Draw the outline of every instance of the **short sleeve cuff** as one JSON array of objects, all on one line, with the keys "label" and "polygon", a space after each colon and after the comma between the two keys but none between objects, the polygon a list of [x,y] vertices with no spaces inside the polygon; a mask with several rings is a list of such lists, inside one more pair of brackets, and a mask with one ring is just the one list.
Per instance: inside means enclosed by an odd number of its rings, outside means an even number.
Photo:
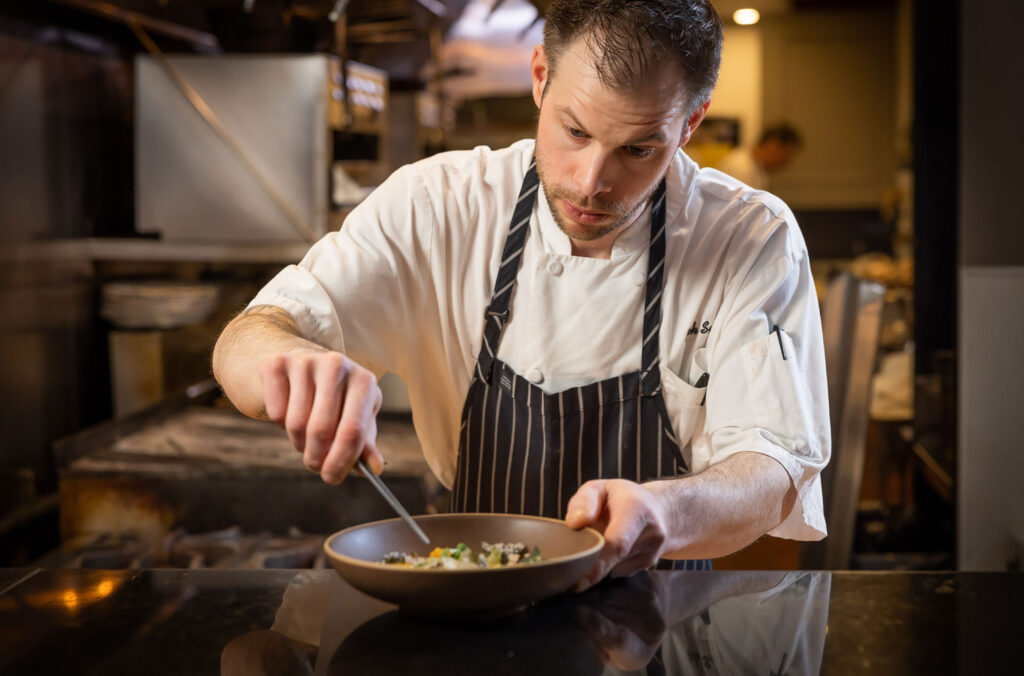
[{"label": "short sleeve cuff", "polygon": [[721,430],[713,435],[712,443],[715,448],[711,458],[711,465],[717,464],[738,453],[745,452],[756,452],[772,457],[785,469],[797,491],[797,499],[791,512],[782,523],[767,533],[775,537],[804,541],[819,541],[827,535],[824,513],[820,477],[821,462],[810,458],[802,458],[788,451],[779,444],[772,433],[759,428],[744,430]]},{"label": "short sleeve cuff", "polygon": [[301,334],[307,338],[330,349],[345,352],[343,333],[336,313],[330,299],[309,271],[295,265],[291,265],[284,269],[266,286],[257,294],[247,307],[250,308],[261,305],[272,305],[285,310],[292,316]]}]

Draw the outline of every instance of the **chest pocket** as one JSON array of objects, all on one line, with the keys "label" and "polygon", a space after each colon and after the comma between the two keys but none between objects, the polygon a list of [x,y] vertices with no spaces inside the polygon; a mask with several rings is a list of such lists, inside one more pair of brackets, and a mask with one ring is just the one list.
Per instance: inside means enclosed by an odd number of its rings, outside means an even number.
[{"label": "chest pocket", "polygon": [[[665,404],[673,431],[684,454],[688,455],[687,448],[695,434],[703,430],[705,415],[704,401],[706,393],[707,378],[704,374],[696,380],[697,385],[691,385],[668,368],[661,368],[662,388]],[[686,458],[689,465],[690,459]]]}]

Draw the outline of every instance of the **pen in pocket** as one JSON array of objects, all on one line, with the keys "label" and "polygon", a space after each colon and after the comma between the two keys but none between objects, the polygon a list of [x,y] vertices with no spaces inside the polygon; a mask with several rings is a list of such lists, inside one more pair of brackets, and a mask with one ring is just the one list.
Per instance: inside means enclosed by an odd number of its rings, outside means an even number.
[{"label": "pen in pocket", "polygon": [[778,325],[774,325],[773,331],[776,335],[779,343],[781,355],[784,360],[788,360],[783,342],[781,338],[782,331]]}]

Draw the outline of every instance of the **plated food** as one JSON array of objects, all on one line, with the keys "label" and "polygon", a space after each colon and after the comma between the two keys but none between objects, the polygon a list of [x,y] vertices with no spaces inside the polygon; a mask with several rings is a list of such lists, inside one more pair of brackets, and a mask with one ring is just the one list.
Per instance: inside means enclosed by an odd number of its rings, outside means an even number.
[{"label": "plated food", "polygon": [[[590,528],[574,530],[560,520],[531,516],[475,513],[415,516],[415,520],[434,544],[464,543],[466,547],[455,561],[462,561],[466,551],[472,552],[469,558],[478,562],[480,552],[496,561],[503,553],[508,559],[505,564],[492,567],[474,565],[433,568],[406,565],[405,553],[426,553],[422,542],[402,519],[394,519],[353,526],[329,537],[324,544],[325,553],[342,578],[354,587],[374,597],[398,605],[405,613],[463,619],[471,617],[494,617],[517,612],[534,602],[569,590],[592,569],[604,544],[602,534]],[[425,558],[448,559],[460,548],[458,544],[453,547],[440,547],[439,556]],[[392,565],[381,563],[384,559],[396,553],[404,558]],[[539,550],[537,559],[527,563],[535,549]],[[508,554],[520,555],[513,565],[507,563],[514,558]]]},{"label": "plated food", "polygon": [[482,542],[481,547],[483,551],[474,555],[473,550],[463,541],[452,548],[437,547],[425,557],[403,552],[392,552],[381,558],[381,563],[409,568],[454,570],[459,569],[496,568],[534,563],[541,560],[541,553],[538,547],[529,548],[524,543],[492,543]]}]

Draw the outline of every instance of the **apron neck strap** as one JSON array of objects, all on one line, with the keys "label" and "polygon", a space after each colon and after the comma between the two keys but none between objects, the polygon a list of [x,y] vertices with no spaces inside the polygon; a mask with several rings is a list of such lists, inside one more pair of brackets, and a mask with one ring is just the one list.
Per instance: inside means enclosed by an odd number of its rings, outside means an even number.
[{"label": "apron neck strap", "polygon": [[[510,305],[536,199],[539,183],[535,157],[527,169],[514,211],[489,305],[486,311],[482,345],[476,366],[477,377],[489,383],[493,364],[504,329],[510,318]],[[643,325],[643,339],[641,369],[641,389],[644,396],[651,396],[661,391],[659,363],[659,333],[661,321],[661,301],[664,273],[665,241],[665,207],[666,183],[663,177],[652,195],[651,230]]]},{"label": "apron neck strap", "polygon": [[491,369],[504,328],[510,317],[510,304],[531,218],[536,200],[536,194],[539,187],[539,180],[536,169],[536,161],[533,157],[525,175],[514,211],[509,232],[506,237],[500,265],[489,305],[486,311],[482,345],[477,363],[477,376],[489,383]]},{"label": "apron neck strap", "polygon": [[648,257],[648,274],[646,285],[643,325],[643,338],[641,368],[641,391],[644,396],[651,396],[660,392],[661,386],[659,363],[659,340],[661,321],[661,301],[663,288],[666,241],[666,182],[663,177],[652,196],[651,227],[651,236]]}]

